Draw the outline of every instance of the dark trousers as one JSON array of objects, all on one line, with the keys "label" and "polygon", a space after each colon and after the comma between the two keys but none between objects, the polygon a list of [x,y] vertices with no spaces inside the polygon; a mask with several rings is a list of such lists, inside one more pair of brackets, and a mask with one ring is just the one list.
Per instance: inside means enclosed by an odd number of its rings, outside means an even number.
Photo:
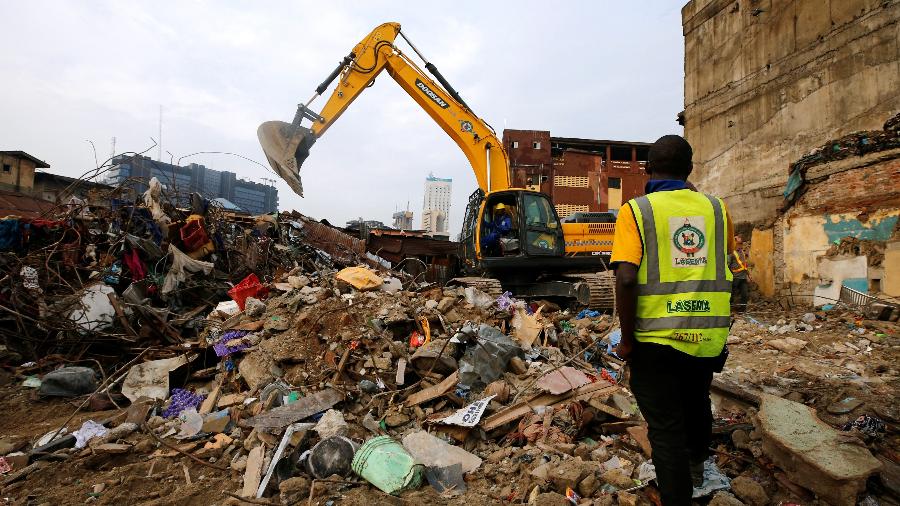
[{"label": "dark trousers", "polygon": [[732,310],[740,312],[746,311],[749,297],[749,290],[748,279],[745,277],[734,277],[732,284],[732,293],[731,298]]},{"label": "dark trousers", "polygon": [[708,457],[711,440],[712,420],[709,391],[713,373],[721,359],[693,357],[665,345],[637,343],[632,354],[630,387],[636,398],[641,412],[648,424],[649,438],[663,506],[691,505],[692,485],[689,464],[704,462]]}]

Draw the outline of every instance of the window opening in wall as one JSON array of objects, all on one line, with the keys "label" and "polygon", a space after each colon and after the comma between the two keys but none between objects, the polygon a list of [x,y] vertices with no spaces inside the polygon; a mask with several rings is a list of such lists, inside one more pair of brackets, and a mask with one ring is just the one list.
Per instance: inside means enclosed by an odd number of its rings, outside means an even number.
[{"label": "window opening in wall", "polygon": [[611,159],[621,161],[632,161],[632,151],[631,147],[615,147],[615,146],[611,148]]},{"label": "window opening in wall", "polygon": [[514,149],[519,147],[519,145],[518,141],[513,141],[512,144],[512,148],[514,148]]},{"label": "window opening in wall", "polygon": [[621,178],[616,178],[610,177],[608,180],[608,188],[614,189],[618,189],[621,188]]},{"label": "window opening in wall", "polygon": [[541,143],[539,142],[533,142],[533,148],[536,149],[541,149]]},{"label": "window opening in wall", "polygon": [[11,172],[11,165],[9,164],[3,164],[3,165],[2,169],[4,173],[8,173]]}]

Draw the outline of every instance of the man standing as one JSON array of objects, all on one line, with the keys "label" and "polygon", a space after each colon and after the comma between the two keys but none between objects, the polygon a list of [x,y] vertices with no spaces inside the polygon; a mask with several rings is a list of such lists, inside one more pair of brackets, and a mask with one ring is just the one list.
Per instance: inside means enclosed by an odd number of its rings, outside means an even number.
[{"label": "man standing", "polygon": [[732,304],[735,312],[742,312],[746,311],[749,297],[749,272],[741,257],[742,238],[736,235],[734,239],[735,243],[734,251],[729,256],[729,268],[733,275],[732,298]]},{"label": "man standing", "polygon": [[693,486],[702,485],[704,463],[709,455],[712,420],[709,392],[713,372],[721,370],[727,354],[724,347],[730,325],[730,301],[732,276],[727,264],[727,253],[733,250],[733,230],[724,203],[718,198],[697,192],[686,181],[692,169],[692,148],[681,136],[669,135],[660,138],[650,148],[647,169],[651,179],[646,186],[646,195],[630,200],[622,207],[617,220],[611,261],[616,271],[616,303],[623,335],[616,352],[631,365],[631,388],[648,425],[653,460],[664,506],[690,505]]}]

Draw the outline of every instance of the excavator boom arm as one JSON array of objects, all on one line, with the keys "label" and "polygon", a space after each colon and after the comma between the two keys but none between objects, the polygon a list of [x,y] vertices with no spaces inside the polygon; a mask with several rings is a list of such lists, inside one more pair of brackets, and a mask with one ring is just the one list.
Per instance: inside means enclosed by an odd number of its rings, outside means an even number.
[{"label": "excavator boom arm", "polygon": [[[333,74],[316,91],[320,94],[336,76],[338,81],[328,101],[317,115],[301,104],[293,125],[277,122],[269,122],[260,126],[259,137],[269,161],[297,192],[299,169],[311,146],[346,110],[349,106],[374,80],[384,69],[397,82],[454,141],[464,153],[474,172],[480,188],[486,192],[510,188],[509,162],[506,152],[492,129],[451,93],[429,77],[393,44],[400,31],[400,24],[386,23],[376,28],[356,46],[351,54]],[[304,118],[313,120],[312,126],[307,130],[298,124]],[[438,77],[436,68],[427,64]],[[288,176],[296,177],[295,185]]]}]

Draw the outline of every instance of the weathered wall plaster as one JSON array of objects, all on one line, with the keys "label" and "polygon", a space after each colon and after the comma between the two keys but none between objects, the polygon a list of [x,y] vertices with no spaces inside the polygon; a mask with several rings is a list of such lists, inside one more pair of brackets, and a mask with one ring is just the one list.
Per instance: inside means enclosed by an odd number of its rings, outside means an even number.
[{"label": "weathered wall plaster", "polygon": [[774,264],[774,235],[772,229],[763,230],[753,229],[751,237],[749,267],[751,276],[761,294],[767,297],[773,297],[775,293]]}]

